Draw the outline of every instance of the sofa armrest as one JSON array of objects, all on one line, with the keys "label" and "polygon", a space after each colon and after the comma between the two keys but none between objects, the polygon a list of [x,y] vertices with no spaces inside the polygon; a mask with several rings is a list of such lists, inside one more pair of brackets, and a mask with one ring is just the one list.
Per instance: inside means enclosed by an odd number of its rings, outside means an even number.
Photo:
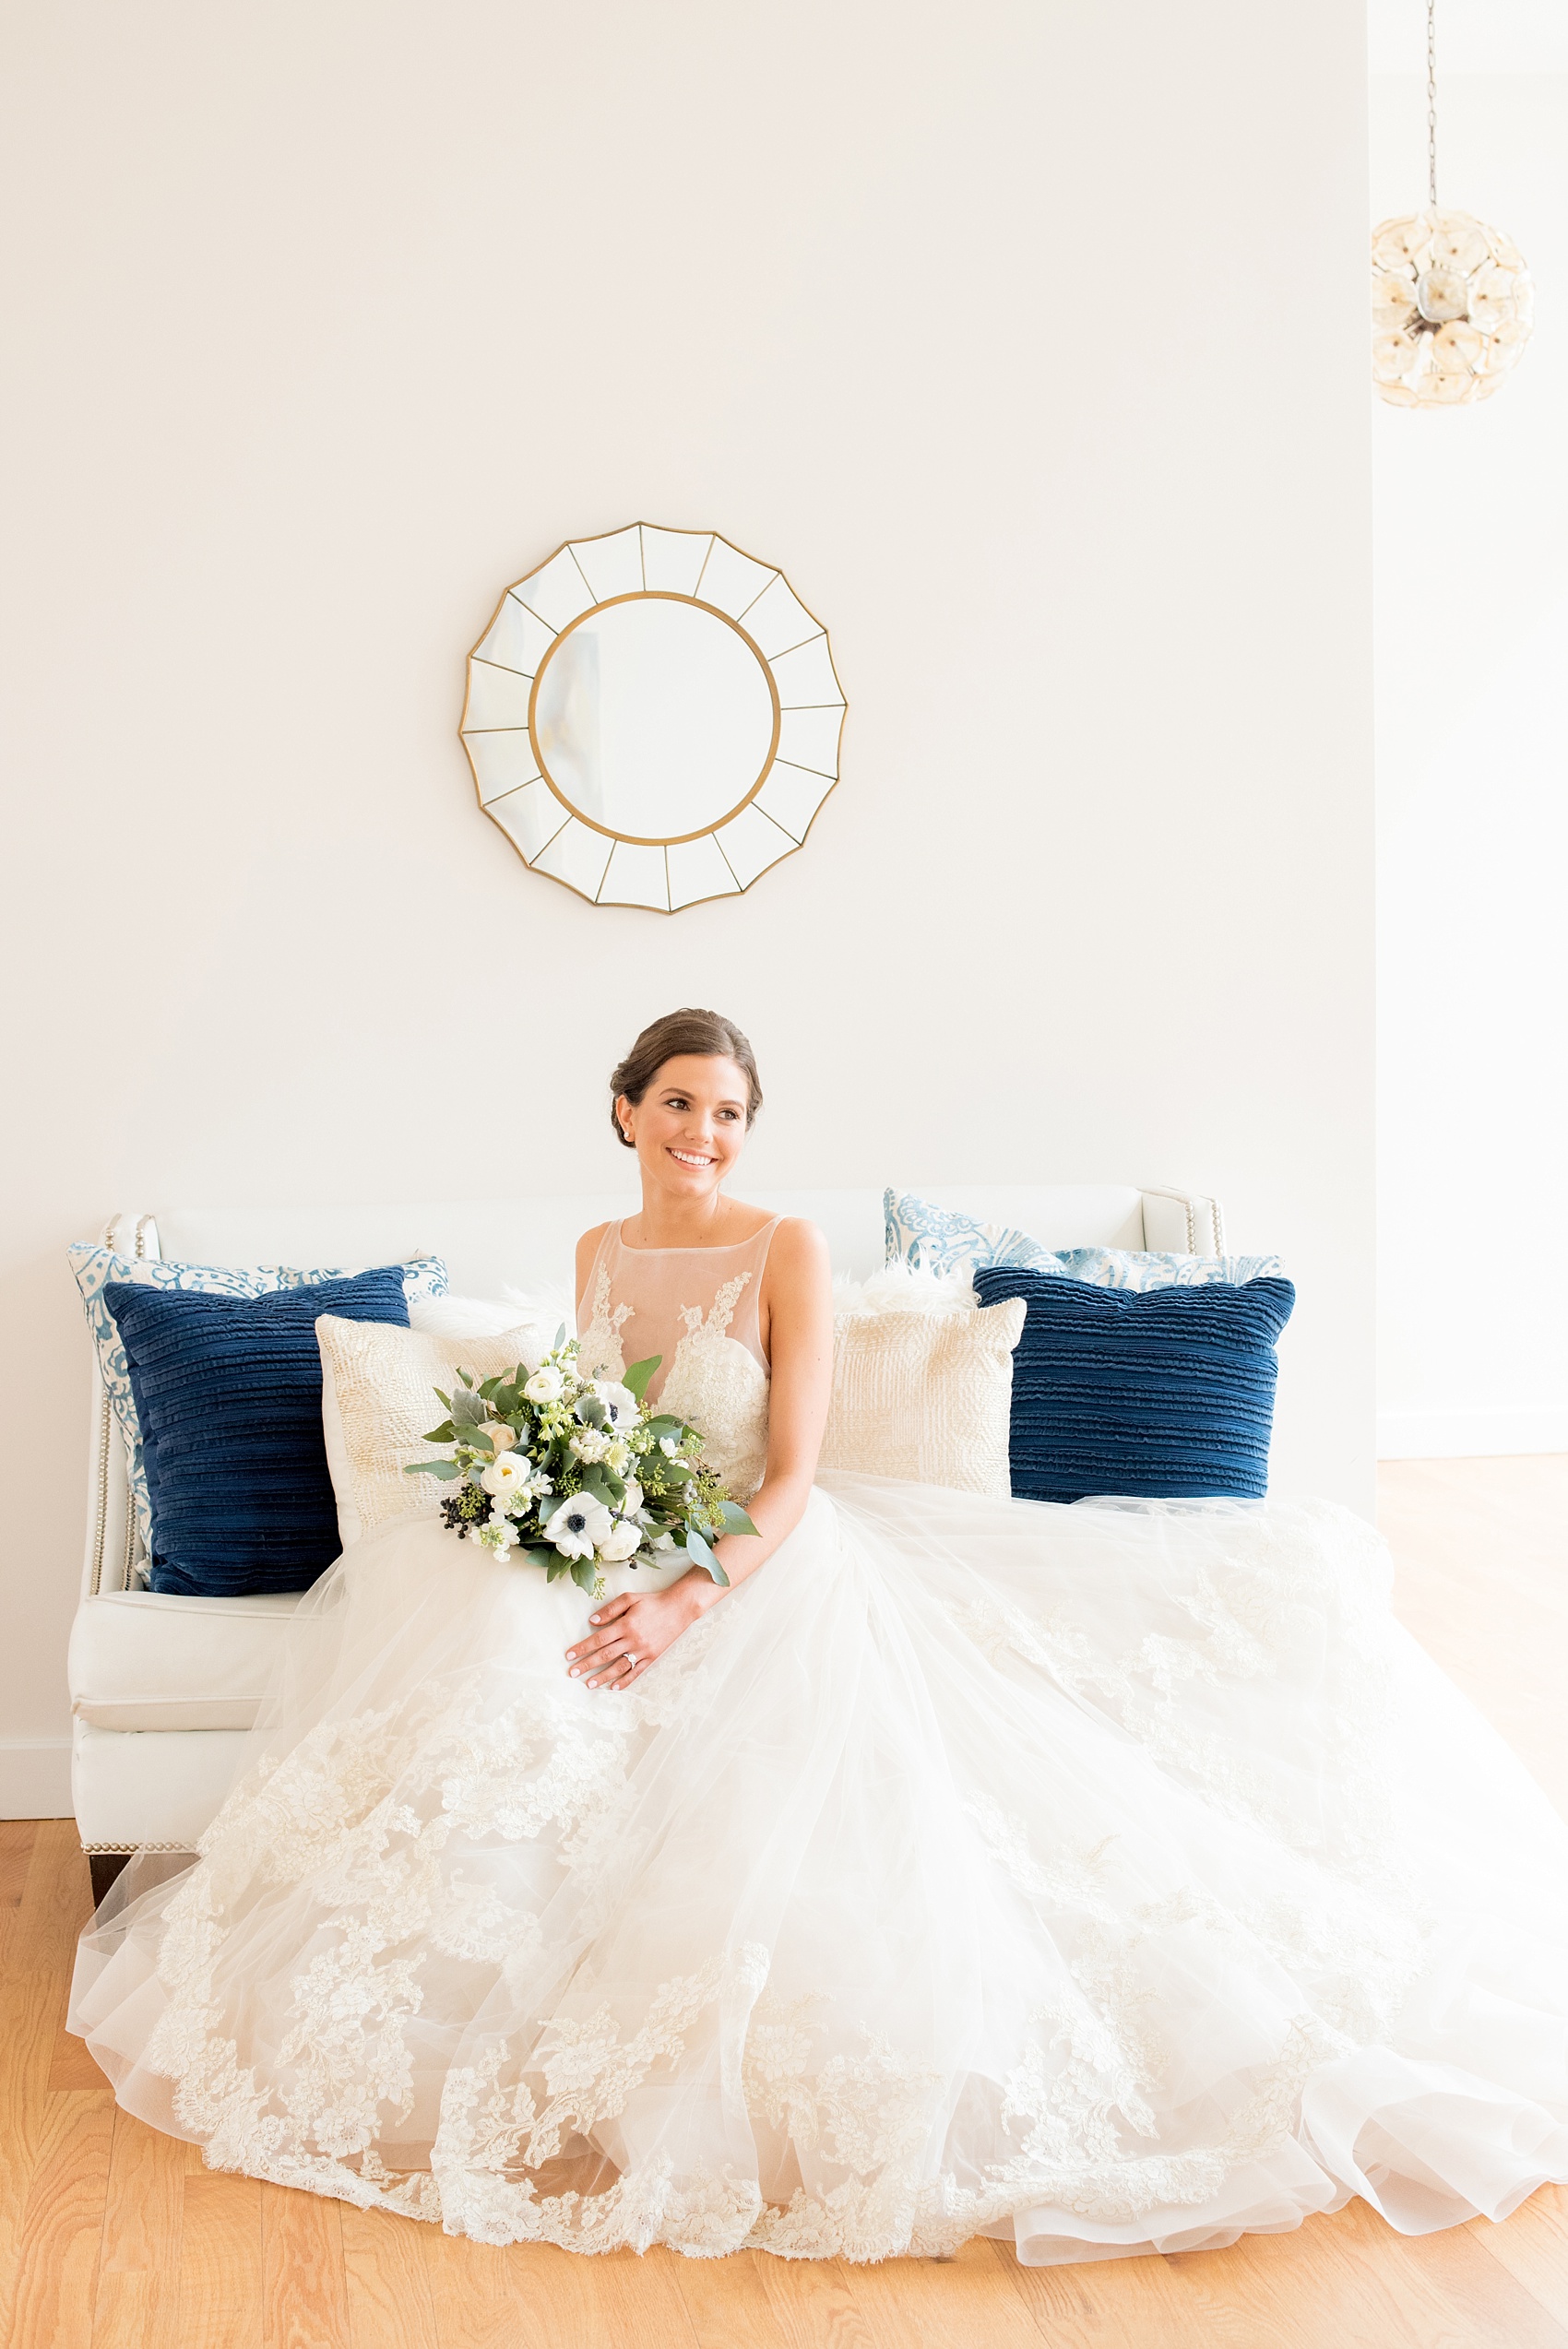
[{"label": "sofa armrest", "polygon": [[1146,1247],[1149,1252],[1200,1255],[1221,1255],[1225,1253],[1224,1213],[1218,1199],[1169,1187],[1155,1187],[1142,1192]]},{"label": "sofa armrest", "polygon": [[[90,1344],[90,1421],[86,1533],[81,1593],[82,1598],[128,1588],[137,1582],[146,1561],[129,1488],[125,1443],[99,1370],[96,1352]],[[157,1226],[151,1215],[133,1216],[121,1211],[109,1218],[102,1236],[104,1246],[125,1248],[128,1240],[136,1257],[159,1257]]]}]

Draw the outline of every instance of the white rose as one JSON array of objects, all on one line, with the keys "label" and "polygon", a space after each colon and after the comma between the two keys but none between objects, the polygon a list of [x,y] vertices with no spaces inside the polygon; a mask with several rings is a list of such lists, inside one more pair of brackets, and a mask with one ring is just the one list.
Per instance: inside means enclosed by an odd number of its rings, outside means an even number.
[{"label": "white rose", "polygon": [[496,1454],[512,1451],[517,1441],[516,1432],[510,1425],[505,1422],[489,1422],[475,1432],[488,1441]]},{"label": "white rose", "polygon": [[635,1525],[623,1522],[615,1524],[608,1535],[598,1546],[598,1555],[604,1563],[621,1563],[634,1556],[641,1546],[641,1531]]},{"label": "white rose", "polygon": [[524,1394],[529,1401],[540,1406],[548,1405],[558,1401],[564,1393],[564,1382],[559,1368],[547,1363],[533,1373],[525,1384]]},{"label": "white rose", "polygon": [[547,1540],[564,1556],[572,1559],[589,1559],[610,1532],[612,1521],[605,1505],[585,1493],[562,1500],[541,1528]]},{"label": "white rose", "polygon": [[639,1407],[636,1398],[624,1385],[613,1381],[599,1378],[591,1382],[591,1391],[604,1408],[610,1426],[618,1431],[626,1430],[636,1423],[639,1415]]},{"label": "white rose", "polygon": [[533,1475],[531,1463],[512,1450],[502,1453],[480,1472],[480,1484],[494,1501],[503,1505],[513,1499],[527,1497]]}]

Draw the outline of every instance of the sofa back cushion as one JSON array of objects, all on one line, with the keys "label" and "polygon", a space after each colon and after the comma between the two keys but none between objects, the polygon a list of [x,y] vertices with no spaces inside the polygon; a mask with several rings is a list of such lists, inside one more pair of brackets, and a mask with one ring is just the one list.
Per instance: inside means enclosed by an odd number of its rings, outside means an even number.
[{"label": "sofa back cushion", "polygon": [[103,1293],[123,1343],[143,1447],[150,1514],[150,1584],[153,1590],[199,1596],[232,1596],[307,1588],[339,1554],[336,1511],[322,1431],[322,1382],[315,1323],[323,1311],[408,1326],[403,1271],[388,1266],[349,1277],[306,1284],[248,1298],[111,1282]]},{"label": "sofa back cushion", "polygon": [[1005,1498],[1009,1490],[1009,1434],[1013,1354],[1026,1314],[1022,1303],[1009,1302],[977,1311],[968,1284],[937,1282],[897,1268],[840,1294],[836,1300],[832,1399],[819,1463],[825,1470],[856,1471]]},{"label": "sofa back cushion", "polygon": [[[364,1263],[308,1263],[214,1262],[125,1255],[102,1243],[77,1242],[68,1247],[67,1255],[81,1295],[101,1377],[124,1440],[127,1482],[144,1550],[151,1556],[151,1529],[141,1432],[118,1324],[106,1299],[109,1288],[122,1285],[246,1298],[348,1277]],[[400,1264],[405,1293],[410,1307],[443,1297],[448,1286],[445,1263],[432,1255],[415,1255]]]},{"label": "sofa back cushion", "polygon": [[1146,1291],[1101,1287],[1019,1266],[980,1266],[974,1273],[975,1290],[986,1304],[1021,1298],[1028,1307],[1025,1329],[1014,1358],[1011,1447],[1012,1490],[1018,1496],[1063,1503],[1101,1494],[1153,1497],[1261,1496],[1265,1493],[1277,1371],[1276,1343],[1293,1309],[1295,1291],[1289,1281],[1266,1276],[1238,1286],[1167,1287]]},{"label": "sofa back cushion", "polygon": [[433,1504],[454,1488],[404,1473],[416,1461],[452,1456],[453,1446],[428,1441],[424,1431],[445,1416],[436,1390],[450,1392],[459,1365],[477,1382],[510,1370],[521,1361],[532,1371],[553,1345],[559,1324],[553,1320],[522,1321],[506,1332],[478,1336],[453,1336],[326,1315],[317,1321],[326,1452],[336,1500],[338,1530],[342,1548],[382,1524],[420,1506]]}]

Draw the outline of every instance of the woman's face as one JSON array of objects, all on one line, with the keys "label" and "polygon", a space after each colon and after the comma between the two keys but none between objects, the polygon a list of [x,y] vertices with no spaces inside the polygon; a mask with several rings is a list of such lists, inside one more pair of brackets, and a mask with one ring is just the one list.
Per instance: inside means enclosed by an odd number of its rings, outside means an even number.
[{"label": "woman's face", "polygon": [[731,1059],[717,1056],[685,1055],[666,1062],[638,1104],[621,1097],[616,1103],[617,1117],[635,1146],[646,1179],[663,1191],[686,1199],[703,1199],[717,1190],[738,1160],[746,1138],[749,1086],[744,1072]]}]

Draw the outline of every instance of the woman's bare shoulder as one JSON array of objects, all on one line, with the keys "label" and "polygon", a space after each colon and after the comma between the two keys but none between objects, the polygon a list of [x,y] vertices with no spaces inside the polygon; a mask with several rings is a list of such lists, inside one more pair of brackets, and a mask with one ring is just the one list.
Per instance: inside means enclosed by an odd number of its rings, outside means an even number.
[{"label": "woman's bare shoulder", "polygon": [[805,1217],[784,1217],[778,1222],[769,1249],[769,1269],[792,1278],[831,1278],[831,1269],[828,1244],[820,1228]]}]

